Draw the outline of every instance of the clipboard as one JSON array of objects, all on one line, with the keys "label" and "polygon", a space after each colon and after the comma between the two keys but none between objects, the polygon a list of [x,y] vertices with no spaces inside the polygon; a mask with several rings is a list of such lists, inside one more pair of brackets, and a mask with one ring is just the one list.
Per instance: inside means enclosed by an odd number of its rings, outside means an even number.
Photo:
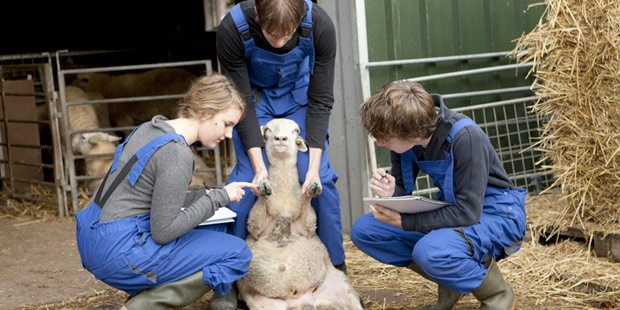
[{"label": "clipboard", "polygon": [[369,208],[369,205],[380,205],[400,213],[406,213],[413,214],[435,210],[451,204],[444,201],[435,200],[420,196],[406,195],[408,196],[388,197],[381,198],[375,197],[367,197],[363,198],[364,206]]},{"label": "clipboard", "polygon": [[[233,222],[234,222],[237,215],[236,213],[227,207],[220,207],[219,209],[215,211],[214,215],[197,225],[200,226],[218,224]],[[184,209],[183,207],[182,210]]]},{"label": "clipboard", "polygon": [[206,220],[200,223],[199,226],[225,223],[234,222],[237,215],[235,212],[230,209],[226,207],[220,207],[219,209],[215,211],[214,215]]}]

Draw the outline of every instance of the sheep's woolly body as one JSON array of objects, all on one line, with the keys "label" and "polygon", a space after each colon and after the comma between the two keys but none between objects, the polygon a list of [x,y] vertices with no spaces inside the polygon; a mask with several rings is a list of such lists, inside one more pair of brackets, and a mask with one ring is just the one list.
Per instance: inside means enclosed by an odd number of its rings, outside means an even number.
[{"label": "sheep's woolly body", "polygon": [[250,264],[250,271],[246,277],[238,281],[239,292],[250,309],[280,310],[289,309],[347,309],[356,310],[363,309],[358,295],[348,281],[345,274],[338,270],[332,265],[326,248],[316,234],[316,214],[308,199],[302,197],[297,167],[297,151],[307,151],[306,145],[299,136],[299,127],[294,121],[283,119],[275,119],[266,124],[263,129],[266,151],[269,162],[269,185],[272,195],[259,197],[249,214],[247,225],[249,234],[246,240],[253,252],[253,258]]},{"label": "sheep's woolly body", "polygon": [[[80,105],[73,105],[68,107],[70,129],[74,130],[99,129],[99,123],[96,111],[93,105],[87,104]],[[73,86],[67,86],[65,89],[66,102],[72,103],[89,100],[88,95],[80,88]]]},{"label": "sheep's woolly body", "polygon": [[[195,75],[186,70],[178,68],[158,68],[140,73],[127,73],[119,75],[112,75],[105,73],[87,73],[78,75],[76,82],[81,88],[87,91],[99,92],[106,98],[132,98],[146,96],[179,95],[185,93],[191,82],[195,79]],[[179,99],[154,99],[143,101],[132,101],[109,104],[109,114],[110,124],[115,127],[134,126],[151,120],[152,117],[158,114],[171,118],[175,117]]]}]

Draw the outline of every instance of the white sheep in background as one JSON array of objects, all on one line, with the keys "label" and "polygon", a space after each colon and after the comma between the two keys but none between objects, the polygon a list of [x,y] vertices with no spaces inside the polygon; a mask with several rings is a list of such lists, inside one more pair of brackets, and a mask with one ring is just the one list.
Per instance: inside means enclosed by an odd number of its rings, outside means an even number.
[{"label": "white sheep in background", "polygon": [[[86,155],[110,154],[114,152],[120,137],[101,132],[90,132],[86,133],[80,133],[72,135],[71,140],[74,153]],[[73,130],[84,130],[99,129],[100,125],[98,119],[97,112],[94,106],[90,104],[85,104],[81,105],[73,105],[68,107],[69,127]],[[101,157],[99,158],[85,158],[86,170],[86,174],[90,176],[100,176],[106,173],[111,165],[114,158]],[[65,91],[66,102],[78,102],[90,100],[88,94],[78,87],[72,86],[66,86]],[[101,180],[93,180],[87,183],[87,188],[91,193],[100,184]]]},{"label": "white sheep in background", "polygon": [[[88,92],[99,92],[107,99],[118,98],[130,98],[144,96],[177,95],[184,94],[191,82],[195,79],[195,75],[186,70],[178,68],[158,68],[140,73],[128,73],[120,75],[112,75],[105,73],[89,73],[79,74],[74,84]],[[167,99],[165,100],[155,100],[115,103],[108,105],[110,125],[116,127],[125,127],[138,125],[151,120],[154,115],[160,114],[170,118],[176,117],[178,99]]]},{"label": "white sheep in background", "polygon": [[333,267],[326,248],[316,234],[316,215],[307,198],[302,197],[297,165],[297,151],[308,151],[305,143],[299,135],[300,129],[294,121],[286,119],[274,119],[261,128],[263,135],[269,166],[269,182],[261,190],[272,194],[259,197],[250,212],[247,223],[249,235],[246,240],[253,253],[249,274],[237,282],[241,296],[251,310],[306,309],[341,309],[354,310],[363,309],[359,296],[349,282],[345,274]]},{"label": "white sheep in background", "polygon": [[102,181],[102,179],[110,168],[113,162],[113,155],[117,146],[116,142],[121,138],[104,133],[98,132],[93,133],[86,133],[82,134],[83,141],[82,142],[82,146],[85,151],[84,155],[97,155],[108,154],[110,156],[93,158],[85,158],[86,168],[88,176],[97,176],[101,178],[99,179],[90,180],[86,185],[87,188],[90,193],[94,193],[94,192]]},{"label": "white sheep in background", "polygon": [[[100,127],[97,112],[92,104],[83,104],[81,105],[72,105],[68,107],[69,128],[74,131],[79,130],[86,130],[99,129]],[[87,93],[81,89],[75,86],[67,86],[65,89],[65,98],[67,103],[72,103],[86,101],[90,100]],[[84,154],[80,147],[82,138],[80,134],[74,134],[71,138],[73,151],[79,154]]]}]

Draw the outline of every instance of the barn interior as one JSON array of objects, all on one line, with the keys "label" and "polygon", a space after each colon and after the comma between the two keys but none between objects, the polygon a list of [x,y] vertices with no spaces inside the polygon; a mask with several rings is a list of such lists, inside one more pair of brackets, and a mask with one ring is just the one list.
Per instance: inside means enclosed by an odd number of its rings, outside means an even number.
[{"label": "barn interior", "polygon": [[[139,74],[151,70],[185,70],[196,76],[217,71],[215,32],[221,19],[235,1],[225,0],[151,1],[125,1],[87,2],[70,0],[56,2],[27,0],[3,3],[0,25],[0,65],[7,111],[2,130],[8,135],[1,139],[12,146],[3,146],[4,160],[10,162],[2,167],[2,184],[9,187],[12,196],[39,201],[26,191],[23,195],[17,192],[31,185],[42,185],[50,188],[51,195],[59,198],[42,202],[59,205],[59,214],[68,215],[72,204],[74,211],[78,208],[78,197],[81,185],[101,176],[86,175],[84,168],[85,155],[73,152],[64,139],[63,130],[68,135],[73,128],[69,125],[64,91],[66,86],[74,84],[78,73],[68,71],[90,69],[112,75]],[[210,174],[217,173],[217,182],[222,183],[225,166],[220,155],[202,149],[197,145],[199,153],[209,166],[204,168]],[[178,90],[164,93],[153,87],[151,91],[117,96],[144,103],[134,97],[147,96],[173,103],[181,98],[183,92]],[[102,128],[105,131],[114,133],[121,137],[125,134],[122,128]],[[96,100],[88,102],[96,107],[112,106],[108,103],[99,104]],[[169,100],[164,96],[176,96]],[[15,145],[18,140],[22,145]]]}]

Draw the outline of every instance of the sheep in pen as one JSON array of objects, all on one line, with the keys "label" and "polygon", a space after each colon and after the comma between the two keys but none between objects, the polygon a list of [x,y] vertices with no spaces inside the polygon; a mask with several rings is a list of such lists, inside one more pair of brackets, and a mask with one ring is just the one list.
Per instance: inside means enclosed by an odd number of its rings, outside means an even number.
[{"label": "sheep in pen", "polygon": [[[72,130],[94,129],[104,127],[117,128],[118,137],[103,133],[84,133],[73,135],[72,142],[74,153],[87,155],[92,154],[109,154],[109,157],[93,158],[86,158],[86,175],[100,177],[85,184],[89,193],[94,192],[109,168],[115,146],[111,148],[108,141],[115,142],[127,136],[130,132],[131,128],[148,121],[155,115],[162,115],[170,119],[176,117],[178,98],[170,98],[170,95],[183,95],[196,76],[188,70],[177,68],[157,68],[137,73],[127,73],[116,75],[105,73],[79,73],[70,86],[66,87],[67,95],[77,89],[82,91],[86,94],[100,94],[100,97],[91,99],[118,99],[118,102],[102,104],[89,104],[73,106],[69,110],[69,117]],[[216,172],[207,167],[215,165],[214,160],[204,157],[193,146],[195,169],[195,174],[189,186],[194,189],[204,183],[211,184],[216,184]],[[79,124],[72,115],[77,113],[81,115],[88,114],[91,120],[89,128],[73,127]],[[96,114],[100,122],[96,125],[92,125],[95,121],[92,114]],[[139,97],[154,97],[146,100],[135,100]]]}]

